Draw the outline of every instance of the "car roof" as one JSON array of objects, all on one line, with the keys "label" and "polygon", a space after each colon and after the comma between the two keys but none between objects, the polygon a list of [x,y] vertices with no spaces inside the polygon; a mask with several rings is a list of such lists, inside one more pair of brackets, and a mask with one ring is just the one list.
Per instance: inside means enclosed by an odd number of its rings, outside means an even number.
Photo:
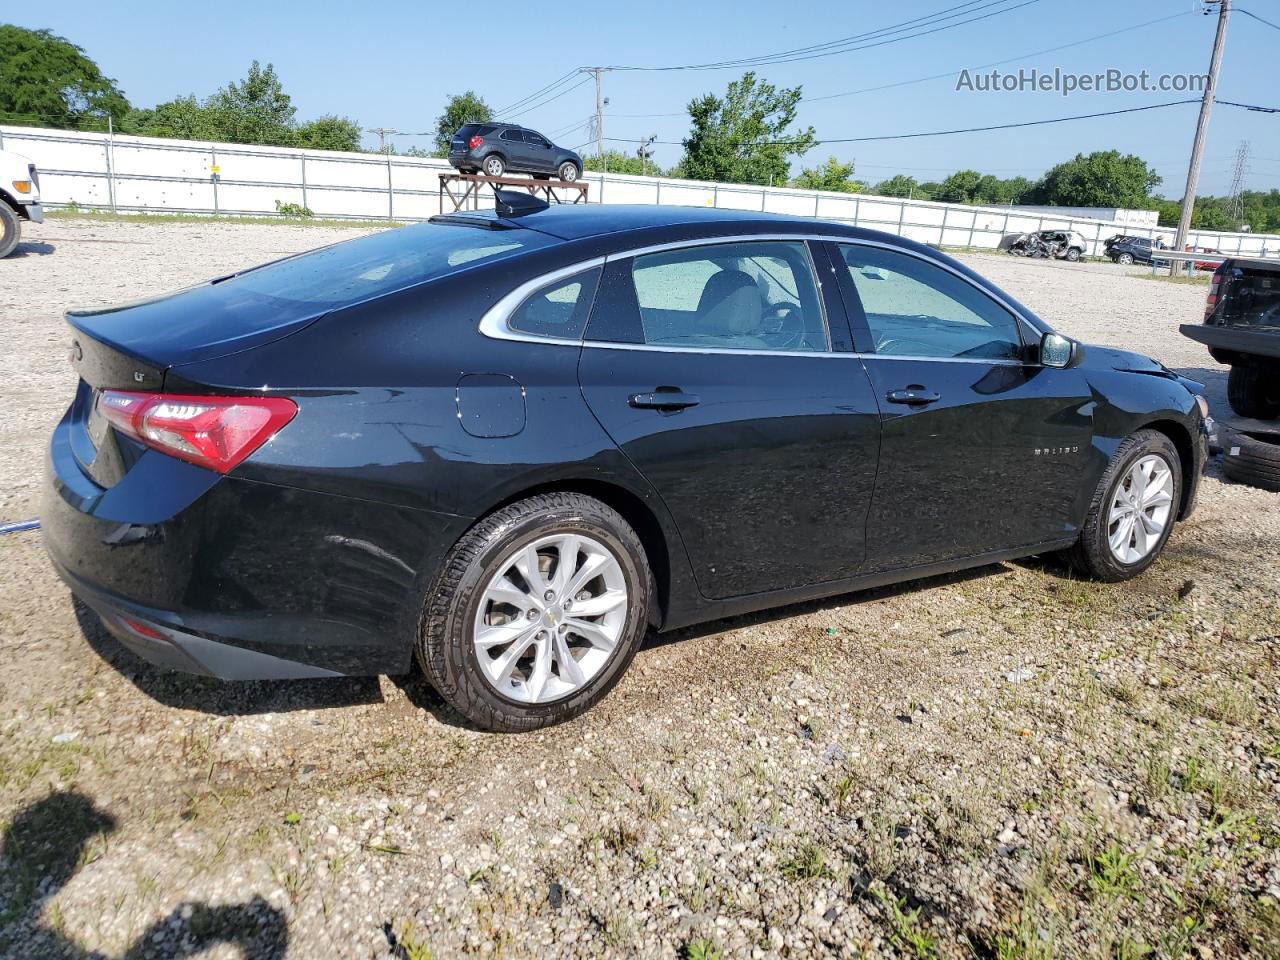
[{"label": "car roof", "polygon": [[[806,218],[757,212],[714,208],[616,204],[554,204],[548,209],[521,216],[508,222],[566,240],[579,240],[619,233],[688,225],[704,225],[709,226],[732,225],[739,228],[749,228],[754,224],[767,231],[782,228],[836,234],[847,228],[842,225]],[[494,210],[465,214],[469,218],[498,219]]]}]

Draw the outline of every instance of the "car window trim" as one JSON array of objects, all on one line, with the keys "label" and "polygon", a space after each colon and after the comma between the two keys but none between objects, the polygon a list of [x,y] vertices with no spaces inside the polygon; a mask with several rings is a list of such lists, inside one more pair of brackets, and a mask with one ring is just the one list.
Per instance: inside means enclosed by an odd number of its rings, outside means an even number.
[{"label": "car window trim", "polygon": [[[931,358],[878,354],[874,352],[836,350],[821,276],[809,242],[874,246],[911,256],[948,271],[998,303],[1015,317],[1021,334],[1029,334],[1035,344],[1043,334],[1009,303],[962,273],[939,260],[888,242],[842,237],[830,234],[782,233],[778,234],[748,234],[694,238],[649,245],[592,258],[539,275],[521,284],[502,297],[482,315],[477,331],[492,339],[599,349],[615,349],[657,352],[720,355],[828,358],[867,358],[1019,366],[1035,365],[1031,361],[977,358]],[[737,350],[711,347],[683,347],[591,340],[580,338],[542,337],[511,329],[506,322],[528,297],[545,287],[584,271],[637,256],[691,247],[762,241],[804,241],[819,293],[819,299],[828,338],[828,349],[824,351]]]}]

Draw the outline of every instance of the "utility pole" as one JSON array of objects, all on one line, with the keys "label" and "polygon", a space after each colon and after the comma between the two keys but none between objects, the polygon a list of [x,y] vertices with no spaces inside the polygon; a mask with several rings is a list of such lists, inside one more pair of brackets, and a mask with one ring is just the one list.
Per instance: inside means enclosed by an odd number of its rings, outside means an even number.
[{"label": "utility pole", "polygon": [[[1193,214],[1204,145],[1217,86],[1231,5],[1231,0],[1206,0],[1210,4],[1217,3],[1219,15],[1207,81],[1204,92],[1195,133],[1179,221],[1174,241],[1174,250],[1180,252],[1185,248]],[[1181,273],[1182,266],[1179,260],[1171,260],[1170,275]]]},{"label": "utility pole", "polygon": [[400,131],[390,128],[371,128],[370,132],[379,136],[379,153],[387,153],[386,146],[386,137],[390,135],[398,134]]},{"label": "utility pole", "polygon": [[603,107],[608,104],[608,98],[602,97],[602,73],[609,68],[597,67],[581,68],[581,72],[593,74],[595,82],[595,94],[596,98],[595,119],[594,125],[598,156],[603,170],[604,166]]}]

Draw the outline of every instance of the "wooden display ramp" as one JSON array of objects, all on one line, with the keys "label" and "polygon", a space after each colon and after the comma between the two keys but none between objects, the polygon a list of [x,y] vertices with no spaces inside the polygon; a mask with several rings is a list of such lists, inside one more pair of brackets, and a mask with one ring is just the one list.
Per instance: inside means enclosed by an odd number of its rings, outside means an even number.
[{"label": "wooden display ramp", "polygon": [[[440,209],[442,213],[463,211],[468,209],[479,210],[482,190],[486,187],[491,191],[500,188],[524,188],[533,196],[542,195],[548,203],[588,203],[588,184],[583,181],[544,180],[521,176],[491,177],[477,174],[441,173],[439,177]],[[452,212],[445,208],[446,197],[452,204]]]}]

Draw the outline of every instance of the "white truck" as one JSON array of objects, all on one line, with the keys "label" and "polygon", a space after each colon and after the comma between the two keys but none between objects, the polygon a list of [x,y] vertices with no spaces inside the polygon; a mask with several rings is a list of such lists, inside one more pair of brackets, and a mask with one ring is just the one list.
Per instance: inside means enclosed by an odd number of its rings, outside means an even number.
[{"label": "white truck", "polygon": [[10,152],[0,151],[0,258],[8,256],[16,247],[20,239],[21,221],[43,222],[43,210],[40,200],[38,176],[35,165],[26,158]]}]

